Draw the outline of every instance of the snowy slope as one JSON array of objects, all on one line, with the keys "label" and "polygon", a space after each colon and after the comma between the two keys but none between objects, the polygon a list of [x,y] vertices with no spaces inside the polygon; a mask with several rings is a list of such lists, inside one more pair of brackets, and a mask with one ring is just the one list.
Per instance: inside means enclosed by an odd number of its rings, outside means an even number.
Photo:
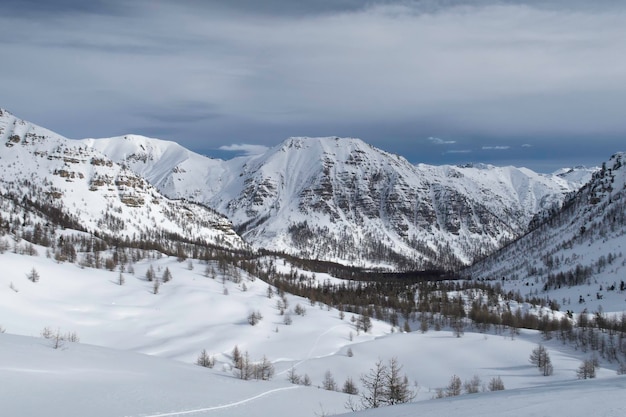
[{"label": "snowy slope", "polygon": [[[135,274],[124,273],[127,282],[118,285],[119,272],[78,268],[75,264],[59,263],[42,255],[30,256],[4,252],[0,259],[7,272],[0,276],[0,324],[7,332],[0,335],[0,378],[3,382],[0,399],[7,415],[34,416],[48,415],[89,416],[242,415],[268,416],[287,415],[311,416],[344,413],[349,395],[318,389],[328,369],[340,387],[349,376],[361,387],[358,377],[369,372],[377,360],[387,361],[395,356],[416,390],[415,406],[384,409],[384,416],[421,410],[446,410],[465,401],[487,411],[505,407],[499,400],[520,398],[519,408],[528,407],[530,402],[553,401],[559,393],[574,392],[587,398],[607,399],[601,391],[624,380],[614,378],[617,365],[600,359],[597,382],[576,382],[576,368],[590,355],[554,339],[546,342],[537,331],[523,331],[517,337],[469,332],[459,339],[451,331],[391,332],[390,325],[374,320],[371,332],[358,334],[348,316],[342,321],[337,310],[309,304],[307,300],[286,294],[291,310],[299,303],[307,310],[304,316],[292,314],[294,324],[286,325],[276,306],[277,296],[267,298],[267,284],[244,274],[242,283],[233,282],[233,270],[224,275],[217,269],[215,279],[204,276],[202,263],[194,261],[192,269],[170,257],[148,258],[134,264]],[[453,400],[428,401],[456,374],[466,381],[476,375],[485,383],[499,375],[508,390],[501,394],[478,394]],[[257,361],[264,355],[274,364],[276,374],[270,381],[241,381],[233,375],[231,352],[235,344]],[[528,360],[529,353],[540,342],[549,350],[555,370],[553,377],[543,377]],[[66,342],[61,349],[53,349],[51,341],[37,337],[44,328],[77,333],[81,343]],[[154,295],[151,283],[145,280],[145,272],[151,264],[159,276],[167,266],[174,277]],[[299,375],[308,375],[313,383],[310,387],[296,386],[286,380],[292,366]],[[203,348],[217,359],[213,369],[192,365]],[[254,327],[245,320],[251,310],[259,310],[264,318]],[[42,275],[38,283],[30,282],[25,276],[32,267]]]},{"label": "snowy slope", "polygon": [[163,233],[174,234],[190,240],[239,248],[243,247],[243,242],[234,232],[228,220],[211,210],[196,204],[171,200],[161,195],[156,188],[132,171],[116,163],[103,154],[79,141],[70,140],[47,130],[17,118],[5,110],[0,111],[0,193],[14,203],[41,206],[46,205],[56,208],[84,230],[123,239],[135,240],[140,238],[156,240]]},{"label": "snowy slope", "polygon": [[88,144],[143,175],[166,195],[187,198],[204,203],[227,215],[248,241],[259,247],[289,252],[300,256],[364,265],[388,265],[412,268],[453,268],[483,256],[525,232],[529,222],[537,212],[559,204],[568,192],[578,189],[589,177],[592,170],[578,169],[567,174],[541,175],[524,168],[483,166],[467,167],[412,165],[403,158],[369,146],[359,139],[343,138],[291,138],[261,155],[224,161],[213,160],[190,152],[173,143],[127,135],[122,138],[87,140]]},{"label": "snowy slope", "polygon": [[563,307],[578,312],[584,309],[594,311],[609,300],[615,308],[610,311],[620,311],[625,307],[622,283],[626,266],[624,255],[626,245],[626,154],[619,153],[612,156],[582,189],[570,195],[560,210],[553,211],[550,216],[538,220],[534,230],[496,253],[466,270],[463,274],[475,278],[484,279],[503,278],[515,283],[524,294],[532,292],[559,300]]},{"label": "snowy slope", "polygon": [[345,415],[356,417],[411,417],[415,416],[428,417],[453,416],[461,415],[467,417],[507,417],[530,416],[554,416],[565,415],[573,417],[585,417],[589,416],[612,417],[624,415],[626,408],[620,399],[626,387],[626,377],[615,377],[604,380],[577,381],[538,387],[503,391],[490,393],[469,395],[414,404],[400,405],[391,408],[379,408]]}]

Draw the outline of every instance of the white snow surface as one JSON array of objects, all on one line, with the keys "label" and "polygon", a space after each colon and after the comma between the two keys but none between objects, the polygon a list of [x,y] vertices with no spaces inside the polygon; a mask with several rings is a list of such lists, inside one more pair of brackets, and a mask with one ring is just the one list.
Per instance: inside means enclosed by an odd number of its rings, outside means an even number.
[{"label": "white snow surface", "polygon": [[[618,394],[626,379],[614,377],[617,364],[601,361],[597,381],[576,381],[576,368],[588,355],[554,339],[545,342],[538,332],[522,330],[519,336],[484,334],[468,331],[458,339],[451,331],[393,332],[388,324],[374,320],[372,332],[357,334],[348,314],[342,321],[337,310],[315,305],[302,298],[287,295],[290,312],[298,303],[307,309],[304,317],[291,313],[294,323],[286,326],[276,307],[276,297],[267,298],[267,283],[243,274],[239,285],[217,273],[215,279],[204,276],[202,263],[194,261],[192,269],[170,257],[148,259],[134,265],[135,275],[125,274],[125,285],[118,285],[119,272],[78,268],[75,264],[59,263],[44,256],[29,256],[6,252],[0,256],[5,273],[0,276],[0,324],[7,332],[0,335],[0,397],[5,415],[34,416],[222,416],[313,416],[345,413],[348,395],[318,388],[329,369],[340,388],[349,376],[356,382],[380,360],[396,357],[418,392],[414,404],[368,412],[363,415],[454,415],[463,410],[466,416],[494,415],[497,409],[508,415],[527,415],[535,410],[556,409],[552,402],[559,402],[561,411],[573,416],[588,415],[590,408],[575,397],[583,397],[597,408],[593,415],[611,416],[624,409]],[[505,384],[506,392],[466,395],[457,399],[432,400],[437,388],[445,387],[453,374],[467,380],[477,374],[484,383],[499,375]],[[233,375],[230,355],[235,344],[255,361],[266,355],[277,371],[272,381],[241,381]],[[550,377],[543,377],[527,359],[538,342],[547,346],[556,372]],[[53,349],[49,340],[38,337],[44,327],[63,333],[76,332],[81,343],[66,342],[61,349]],[[161,286],[158,294],[153,294],[152,284],[143,277],[151,264],[159,276],[167,266],[174,278]],[[309,387],[291,385],[285,377],[292,366],[299,375],[309,374],[313,385]],[[193,364],[203,348],[216,358],[216,366],[210,370]],[[259,324],[250,327],[245,318],[253,310],[264,315]],[[25,277],[33,267],[40,273],[40,281],[34,284]]]}]

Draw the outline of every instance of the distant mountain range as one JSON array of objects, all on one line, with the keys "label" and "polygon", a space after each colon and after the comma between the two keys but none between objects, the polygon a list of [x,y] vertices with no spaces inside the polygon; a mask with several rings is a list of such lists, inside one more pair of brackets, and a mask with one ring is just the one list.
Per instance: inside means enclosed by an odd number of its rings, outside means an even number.
[{"label": "distant mountain range", "polygon": [[486,256],[529,231],[530,224],[537,224],[559,209],[564,201],[570,202],[597,169],[574,168],[547,175],[516,167],[413,165],[403,158],[375,148],[358,139],[329,137],[323,138],[291,138],[261,155],[219,160],[202,156],[172,142],[132,135],[103,139],[71,140],[0,110],[0,195],[51,203],[85,231],[110,234],[129,239],[166,234],[233,248],[253,247],[285,252],[297,256],[363,266],[388,267],[392,269],[458,269]]}]

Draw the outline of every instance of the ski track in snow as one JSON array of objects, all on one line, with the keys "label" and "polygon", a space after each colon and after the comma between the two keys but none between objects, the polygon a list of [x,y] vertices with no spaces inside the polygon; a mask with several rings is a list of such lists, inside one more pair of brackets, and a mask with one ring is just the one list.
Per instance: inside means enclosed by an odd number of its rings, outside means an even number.
[{"label": "ski track in snow", "polygon": [[303,388],[298,386],[294,386],[290,387],[287,387],[270,390],[249,398],[235,402],[216,406],[198,409],[189,410],[156,414],[146,415],[140,417],[166,417],[179,416],[224,409],[235,407],[258,399],[263,397],[277,392],[289,390]]},{"label": "ski track in snow", "polygon": [[300,361],[295,364],[290,368],[280,372],[275,375],[281,375],[286,373],[292,368],[296,369],[295,368],[310,359],[319,342],[322,337],[330,332],[335,329],[342,326],[343,325],[338,325],[330,328],[318,335],[313,345],[309,351],[306,358]]}]

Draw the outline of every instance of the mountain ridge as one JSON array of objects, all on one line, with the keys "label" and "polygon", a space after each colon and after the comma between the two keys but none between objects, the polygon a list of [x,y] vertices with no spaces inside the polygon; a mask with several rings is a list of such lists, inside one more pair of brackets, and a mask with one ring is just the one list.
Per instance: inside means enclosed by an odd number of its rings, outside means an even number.
[{"label": "mountain ridge", "polygon": [[[162,240],[165,235],[178,236],[184,240],[223,245],[234,249],[246,246],[234,232],[229,221],[211,209],[194,203],[169,199],[162,195],[149,182],[126,167],[116,163],[105,155],[87,146],[81,141],[71,140],[46,129],[20,119],[3,110],[0,116],[0,167],[4,175],[0,178],[0,191],[7,204],[20,204],[32,207],[45,207],[71,219],[73,227],[101,236],[108,236],[109,240],[148,241]],[[45,222],[39,218],[38,224]]]},{"label": "mountain ridge", "polygon": [[[446,262],[454,267],[466,264],[524,233],[529,222],[539,212],[559,205],[566,194],[578,188],[593,170],[580,169],[569,172],[556,175],[537,174],[525,168],[482,166],[475,167],[414,165],[403,158],[377,149],[359,139],[332,137],[317,138],[291,137],[263,154],[223,161],[192,154],[181,163],[170,165],[166,177],[147,176],[167,195],[203,202],[229,217],[239,232],[253,245],[308,257],[367,266],[386,261],[382,258],[396,258],[391,264],[403,263],[411,268],[443,267]],[[145,155],[126,162],[138,172],[151,173],[155,158]],[[368,245],[372,241],[384,242],[359,254],[346,248]],[[455,252],[437,259],[434,252]],[[485,248],[483,252],[473,253],[469,246]],[[107,151],[95,142],[102,151]]]},{"label": "mountain ridge", "polygon": [[[581,169],[553,175],[539,174],[525,168],[488,166],[413,165],[401,156],[388,153],[355,138],[326,137],[322,138],[291,137],[262,154],[225,160],[212,159],[189,150],[174,142],[134,135],[97,139],[70,140],[48,130],[5,114],[4,132],[0,134],[7,152],[14,144],[9,137],[18,135],[23,150],[26,141],[40,137],[51,137],[59,143],[56,150],[71,149],[91,155],[91,162],[102,160],[105,166],[81,171],[93,187],[104,187],[103,180],[96,171],[115,168],[113,173],[101,174],[125,201],[139,203],[148,210],[145,197],[137,200],[137,191],[130,184],[142,184],[144,194],[148,188],[171,199],[200,203],[227,217],[237,231],[253,247],[279,251],[306,258],[337,262],[364,267],[386,267],[390,269],[457,269],[485,256],[525,233],[530,222],[540,212],[558,207],[567,194],[579,188],[592,171]],[[61,175],[80,175],[66,167],[74,164],[59,157]],[[121,177],[115,185],[110,178]],[[78,179],[64,177],[66,181]]]}]

